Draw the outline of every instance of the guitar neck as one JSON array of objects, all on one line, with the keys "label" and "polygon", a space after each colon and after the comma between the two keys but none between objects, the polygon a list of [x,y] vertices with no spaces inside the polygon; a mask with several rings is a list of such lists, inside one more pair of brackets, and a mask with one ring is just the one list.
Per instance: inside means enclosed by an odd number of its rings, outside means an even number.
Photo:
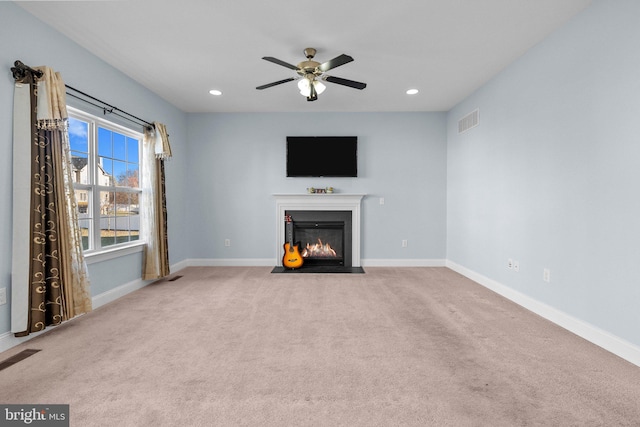
[{"label": "guitar neck", "polygon": [[289,221],[286,224],[286,238],[287,242],[291,245],[293,245],[293,222]]}]

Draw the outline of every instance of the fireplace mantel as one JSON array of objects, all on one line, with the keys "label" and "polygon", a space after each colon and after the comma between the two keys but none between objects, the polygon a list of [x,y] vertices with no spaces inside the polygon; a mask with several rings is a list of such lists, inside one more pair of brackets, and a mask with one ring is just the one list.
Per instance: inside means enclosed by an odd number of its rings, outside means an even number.
[{"label": "fireplace mantel", "polygon": [[285,233],[284,218],[286,210],[306,210],[349,211],[352,213],[352,267],[361,267],[360,252],[360,233],[361,201],[367,194],[330,193],[324,194],[313,194],[306,193],[302,194],[272,194],[276,201],[277,235],[276,262],[278,266],[282,266],[282,252],[285,241]]}]

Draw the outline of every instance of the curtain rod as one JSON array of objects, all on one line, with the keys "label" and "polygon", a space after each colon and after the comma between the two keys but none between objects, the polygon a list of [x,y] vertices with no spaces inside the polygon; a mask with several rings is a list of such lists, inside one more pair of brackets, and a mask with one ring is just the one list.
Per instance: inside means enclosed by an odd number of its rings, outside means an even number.
[{"label": "curtain rod", "polygon": [[106,115],[107,113],[112,114],[133,122],[136,120],[141,124],[146,127],[154,128],[153,124],[107,103],[92,96],[66,84],[65,85],[66,88],[103,105],[97,105],[89,101],[71,93],[67,90],[67,94],[86,103],[90,104],[99,108],[102,108],[104,114]]},{"label": "curtain rod", "polygon": [[[153,124],[105,102],[77,89],[66,84],[65,85],[67,95],[71,96],[79,100],[94,106],[103,110],[103,114],[106,115],[107,113],[112,114],[137,124],[141,124],[145,127],[154,128]],[[38,78],[42,78],[43,72],[32,68],[26,65],[17,59],[11,69],[15,80],[23,78],[26,72],[30,72]],[[102,105],[96,104],[75,94],[68,92],[70,91],[75,92],[85,97],[97,102]]]}]

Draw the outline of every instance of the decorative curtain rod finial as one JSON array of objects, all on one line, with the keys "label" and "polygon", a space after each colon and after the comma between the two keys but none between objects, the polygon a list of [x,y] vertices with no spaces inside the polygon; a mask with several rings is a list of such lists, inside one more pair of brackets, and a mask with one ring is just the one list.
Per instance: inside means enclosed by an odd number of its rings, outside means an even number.
[{"label": "decorative curtain rod finial", "polygon": [[13,74],[14,80],[21,80],[26,77],[27,73],[31,73],[38,79],[43,76],[43,72],[39,70],[36,70],[26,65],[20,60],[16,60],[14,63],[14,67],[10,68]]}]

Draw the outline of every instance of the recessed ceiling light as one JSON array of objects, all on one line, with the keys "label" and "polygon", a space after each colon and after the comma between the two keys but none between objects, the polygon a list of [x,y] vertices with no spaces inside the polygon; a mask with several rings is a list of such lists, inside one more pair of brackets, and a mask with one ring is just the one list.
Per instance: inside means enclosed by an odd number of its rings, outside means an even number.
[{"label": "recessed ceiling light", "polygon": [[215,89],[213,89],[209,91],[210,94],[216,96],[220,96],[222,95],[222,91]]},{"label": "recessed ceiling light", "polygon": [[406,94],[410,95],[414,95],[418,93],[420,91],[417,89],[410,89],[406,91]]}]

